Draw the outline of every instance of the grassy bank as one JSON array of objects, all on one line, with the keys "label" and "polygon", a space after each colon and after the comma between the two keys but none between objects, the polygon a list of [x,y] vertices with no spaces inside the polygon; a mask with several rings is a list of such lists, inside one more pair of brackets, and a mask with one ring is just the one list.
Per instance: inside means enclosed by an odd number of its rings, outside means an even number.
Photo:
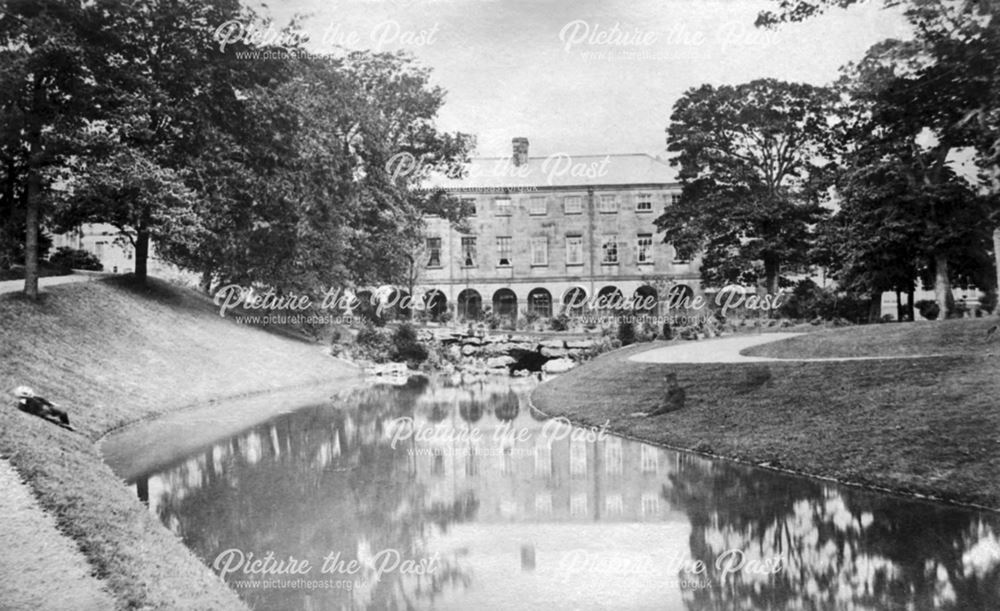
[{"label": "grassy bank", "polygon": [[[915,354],[945,354],[939,358],[866,361],[675,365],[628,362],[627,356],[665,343],[645,344],[610,353],[538,387],[532,399],[543,412],[598,426],[610,419],[609,429],[651,441],[847,481],[1000,508],[1000,403],[1000,340],[984,343],[985,331],[997,321],[981,320],[885,325],[818,332],[746,351],[776,357],[812,357]],[[651,410],[662,402],[668,385],[664,374],[674,372],[686,395],[684,409],[652,418],[629,416],[634,412]]]},{"label": "grassy bank", "polygon": [[49,290],[40,304],[32,303],[15,294],[0,296],[0,346],[0,390],[26,383],[50,400],[68,407],[77,433],[69,432],[11,408],[0,410],[0,454],[7,456],[31,486],[42,506],[56,517],[60,530],[75,540],[100,578],[105,579],[121,608],[206,609],[244,608],[237,598],[168,531],[163,528],[102,461],[93,443],[107,432],[128,423],[224,397],[335,380],[354,381],[356,370],[323,354],[317,345],[304,343],[222,319],[206,297],[156,282],[141,290],[118,280],[68,285]]}]

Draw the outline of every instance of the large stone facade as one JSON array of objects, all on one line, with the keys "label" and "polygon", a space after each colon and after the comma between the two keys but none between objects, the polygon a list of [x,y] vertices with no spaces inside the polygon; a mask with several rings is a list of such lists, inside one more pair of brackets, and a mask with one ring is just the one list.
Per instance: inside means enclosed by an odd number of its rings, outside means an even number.
[{"label": "large stone facade", "polygon": [[[501,316],[516,317],[532,310],[543,316],[557,315],[571,301],[620,294],[624,299],[651,296],[660,302],[664,286],[686,285],[692,293],[699,291],[698,261],[677,261],[673,248],[664,243],[653,222],[681,191],[671,168],[661,160],[644,154],[574,157],[563,156],[527,157],[527,141],[515,138],[515,154],[510,158],[472,160],[467,178],[439,184],[464,200],[474,210],[465,233],[443,219],[429,218],[418,293],[437,295],[429,300],[433,310],[449,307],[460,318],[473,318],[485,306]],[[587,314],[587,307],[574,312]]]}]

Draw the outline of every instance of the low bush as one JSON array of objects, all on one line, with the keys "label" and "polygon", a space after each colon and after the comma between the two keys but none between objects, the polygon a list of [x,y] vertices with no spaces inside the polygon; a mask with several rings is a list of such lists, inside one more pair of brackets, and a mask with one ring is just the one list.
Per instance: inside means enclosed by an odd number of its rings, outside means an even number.
[{"label": "low bush", "polygon": [[49,263],[54,266],[69,269],[75,269],[95,271],[103,271],[103,266],[99,259],[93,254],[85,250],[75,249],[68,247],[59,247],[56,252],[49,257]]},{"label": "low bush", "polygon": [[919,300],[914,305],[922,317],[928,320],[936,320],[940,314],[940,307],[934,300]]}]

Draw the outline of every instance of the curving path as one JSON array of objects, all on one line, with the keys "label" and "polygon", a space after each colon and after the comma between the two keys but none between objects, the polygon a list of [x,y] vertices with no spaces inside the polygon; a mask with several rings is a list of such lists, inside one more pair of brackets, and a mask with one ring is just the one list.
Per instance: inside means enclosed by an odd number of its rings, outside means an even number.
[{"label": "curving path", "polygon": [[[103,277],[115,275],[108,273],[99,273],[95,272],[87,273],[74,272],[73,274],[62,276],[52,276],[39,278],[39,289],[45,288],[58,285],[95,280]],[[24,279],[0,281],[0,293],[10,293],[23,291],[24,287]]]},{"label": "curving path", "polygon": [[790,359],[741,355],[743,350],[756,346],[794,337],[805,334],[799,333],[783,333],[778,332],[756,335],[743,335],[700,341],[687,342],[649,350],[632,355],[627,359],[635,362],[677,364],[708,363],[800,362],[827,362],[929,358],[938,357],[943,355],[906,355],[820,358],[798,358]]}]

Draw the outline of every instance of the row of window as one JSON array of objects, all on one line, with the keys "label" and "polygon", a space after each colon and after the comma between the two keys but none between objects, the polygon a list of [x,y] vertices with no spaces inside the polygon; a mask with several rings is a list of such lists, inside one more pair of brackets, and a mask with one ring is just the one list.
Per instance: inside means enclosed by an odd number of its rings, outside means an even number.
[{"label": "row of window", "polygon": [[[618,213],[620,206],[619,195],[615,193],[599,194],[598,201],[598,212],[603,213]],[[527,210],[530,215],[543,216],[548,214],[548,199],[543,196],[532,196],[527,199]],[[583,214],[583,197],[578,195],[563,196],[563,214]],[[498,197],[493,199],[496,216],[508,216],[512,214],[513,200],[509,197]],[[649,193],[639,193],[636,197],[635,212],[653,212],[653,195]],[[464,198],[463,203],[473,216],[477,213],[475,198]],[[675,204],[679,195],[673,194],[670,203]]]},{"label": "row of window", "polygon": [[[601,237],[601,264],[606,265],[619,264],[620,244],[617,234],[606,234]],[[649,233],[639,233],[636,238],[635,244],[636,260],[639,265],[654,264],[653,236]],[[532,266],[547,266],[549,262],[549,239],[545,236],[530,238],[530,261]],[[566,235],[566,265],[583,265],[584,259],[582,235]],[[463,267],[477,267],[477,238],[473,236],[461,237],[461,263]],[[496,238],[497,266],[507,267],[512,265],[512,236],[501,236]],[[427,248],[428,254],[427,267],[434,268],[442,266],[441,248],[442,239],[438,237],[427,238]],[[686,263],[678,260],[674,263]]]}]

